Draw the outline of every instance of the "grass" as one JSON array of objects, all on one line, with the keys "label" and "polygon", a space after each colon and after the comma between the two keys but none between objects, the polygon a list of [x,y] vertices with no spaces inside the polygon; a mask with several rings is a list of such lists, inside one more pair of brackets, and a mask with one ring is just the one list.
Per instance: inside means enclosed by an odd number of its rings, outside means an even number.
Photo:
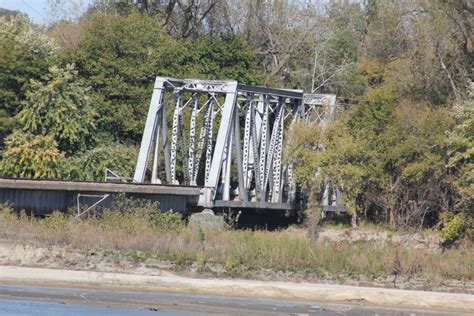
[{"label": "grass", "polygon": [[18,216],[6,207],[0,207],[0,232],[4,238],[26,242],[30,241],[47,245],[65,245],[81,250],[95,249],[112,254],[126,254],[140,261],[151,257],[173,261],[180,265],[186,266],[196,262],[199,268],[203,269],[207,263],[220,263],[232,276],[247,271],[267,269],[286,271],[312,272],[324,275],[362,275],[372,277],[382,277],[392,275],[426,278],[432,280],[454,279],[459,280],[474,280],[474,259],[472,246],[468,246],[436,252],[422,249],[412,249],[391,245],[381,245],[369,242],[337,243],[312,241],[303,234],[290,230],[273,232],[263,231],[210,231],[184,226],[177,217],[170,216],[150,218],[142,214],[130,212],[106,212],[102,217],[76,220],[66,215],[55,213],[44,219],[36,219],[24,215]]}]

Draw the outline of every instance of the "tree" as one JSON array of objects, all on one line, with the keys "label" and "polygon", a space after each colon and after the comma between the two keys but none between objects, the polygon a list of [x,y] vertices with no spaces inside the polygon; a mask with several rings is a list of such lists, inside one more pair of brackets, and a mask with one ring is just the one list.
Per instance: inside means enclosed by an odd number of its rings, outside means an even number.
[{"label": "tree", "polygon": [[63,158],[63,154],[58,150],[56,142],[52,136],[44,135],[34,135],[30,133],[26,133],[19,131],[15,131],[6,138],[6,147],[3,153],[0,165],[0,173],[4,176],[22,177],[39,179],[50,178],[59,178],[59,161]]},{"label": "tree", "polygon": [[314,43],[314,51],[311,57],[312,63],[308,69],[311,69],[310,82],[306,79],[305,89],[314,93],[318,92],[335,93],[338,97],[355,99],[364,93],[366,86],[366,81],[361,72],[358,66],[360,60],[362,49],[362,45],[367,26],[365,14],[363,7],[360,3],[349,1],[329,1],[327,11],[322,22],[322,27],[326,28],[325,36]]},{"label": "tree", "polygon": [[16,116],[24,131],[36,135],[48,135],[53,137],[57,141],[59,150],[71,154],[79,150],[84,150],[91,143],[92,137],[92,133],[95,127],[94,121],[95,117],[95,113],[92,109],[86,90],[78,80],[76,71],[73,64],[67,64],[64,69],[56,66],[51,67],[44,83],[32,79],[30,91],[26,92],[26,98],[22,105],[23,109]]},{"label": "tree", "polygon": [[110,10],[105,16],[95,12],[82,22],[82,39],[77,49],[65,53],[64,58],[75,60],[80,74],[91,89],[96,111],[100,114],[97,122],[99,131],[112,135],[112,140],[124,143],[138,143],[141,137],[155,77],[162,76],[184,78],[232,79],[253,84],[259,80],[254,55],[242,39],[236,36],[222,37],[204,37],[194,41],[173,39],[166,35],[160,21],[155,17],[141,14],[134,10],[122,15]]},{"label": "tree", "polygon": [[21,103],[25,96],[25,92],[30,88],[30,79],[40,80],[50,67],[56,61],[55,47],[52,42],[45,34],[42,29],[34,29],[30,23],[24,16],[17,15],[8,17],[0,17],[0,122],[0,149],[2,148],[4,139],[12,130],[16,123],[15,115],[21,110]]},{"label": "tree", "polygon": [[[58,46],[57,50],[59,55],[63,54],[67,52],[71,52],[77,49],[82,39],[82,31],[79,23],[71,21],[59,21],[49,28],[47,33],[54,41]],[[69,59],[64,61],[69,62]]]},{"label": "tree", "polygon": [[0,17],[5,17],[21,15],[22,14],[18,11],[16,10],[11,10],[3,8],[0,8]]},{"label": "tree", "polygon": [[257,84],[263,80],[257,66],[257,60],[250,48],[240,36],[230,35],[231,36],[216,37],[206,36],[192,42],[186,42],[187,51],[185,59],[180,67],[185,69],[185,76],[190,77],[208,79],[215,79],[238,80],[239,83],[248,84]]},{"label": "tree", "polygon": [[55,23],[61,21],[72,21],[78,19],[87,8],[87,2],[89,1],[83,0],[47,0],[47,4],[48,14],[50,22],[54,22]]},{"label": "tree", "polygon": [[60,171],[63,178],[68,179],[94,181],[104,181],[104,176],[106,168],[110,169],[124,177],[131,176],[135,165],[137,153],[137,149],[133,146],[116,143],[102,144],[94,148],[69,158],[65,159],[61,162]]},{"label": "tree", "polygon": [[[365,220],[384,222],[396,227],[419,228],[437,223],[439,214],[450,209],[452,202],[451,188],[447,179],[446,165],[447,157],[445,132],[451,125],[447,109],[432,109],[428,107],[405,102],[396,107],[390,106],[380,106],[376,108],[358,105],[351,113],[335,122],[326,133],[307,132],[295,139],[303,150],[291,150],[296,167],[296,177],[307,187],[318,186],[322,179],[327,179],[344,192],[346,205],[352,213]],[[318,144],[324,144],[325,151],[315,151]]]},{"label": "tree", "polygon": [[97,122],[98,130],[111,134],[114,140],[138,142],[141,136],[154,80],[156,75],[169,75],[175,68],[175,63],[181,59],[181,47],[179,43],[166,37],[159,21],[151,17],[132,11],[129,15],[123,16],[115,12],[111,12],[106,15],[102,15],[98,12],[93,12],[81,23],[82,33],[82,39],[76,50],[66,52],[63,58],[75,61],[80,75],[91,89],[92,95],[92,101],[99,116]]},{"label": "tree", "polygon": [[456,202],[450,212],[446,212],[442,218],[444,227],[440,233],[445,242],[450,243],[466,235],[474,240],[474,83],[471,83],[471,91],[470,98],[455,105],[453,113],[455,124],[454,128],[448,132],[449,158],[448,166],[450,173],[450,179],[453,183],[456,190]]},{"label": "tree", "polygon": [[450,157],[448,166],[451,168],[456,188],[461,197],[459,202],[458,209],[470,211],[472,216],[474,216],[474,210],[472,207],[474,204],[474,84],[472,84],[472,90],[470,99],[460,103],[454,107],[454,119],[456,124],[452,130],[448,133],[449,151]]},{"label": "tree", "polygon": [[[464,43],[460,39],[463,33],[459,30],[459,21],[450,17],[450,8],[448,4],[441,4],[437,1],[426,1],[422,0],[414,1],[390,2],[377,0],[370,2],[367,32],[365,39],[365,59],[382,64],[385,67],[389,67],[400,95],[408,96],[414,100],[439,105],[447,104],[454,99],[459,99],[466,96],[468,88],[469,76],[469,52],[463,49]],[[403,77],[403,81],[398,80]]]},{"label": "tree", "polygon": [[176,38],[185,39],[196,39],[201,36],[210,35],[219,35],[214,32],[216,28],[215,24],[219,24],[220,19],[215,16],[227,9],[227,1],[223,0],[205,0],[197,1],[175,0],[168,1],[152,0],[98,0],[98,5],[102,11],[115,10],[122,12],[128,11],[132,8],[138,9],[141,13],[159,18],[168,34]]},{"label": "tree", "polygon": [[293,68],[295,64],[306,63],[313,50],[315,42],[326,34],[326,29],[321,22],[321,15],[318,6],[304,1],[239,1],[235,9],[241,12],[236,14],[243,17],[237,29],[243,36],[256,53],[259,59],[259,63],[265,75],[265,83],[273,85],[290,85],[295,83],[290,78],[292,71],[297,71],[302,68]]}]

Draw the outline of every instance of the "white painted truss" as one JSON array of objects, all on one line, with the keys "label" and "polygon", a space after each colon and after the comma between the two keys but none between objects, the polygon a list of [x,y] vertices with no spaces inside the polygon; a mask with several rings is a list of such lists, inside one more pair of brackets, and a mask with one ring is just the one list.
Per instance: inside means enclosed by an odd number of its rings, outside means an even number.
[{"label": "white painted truss", "polygon": [[307,122],[316,121],[324,128],[334,116],[336,105],[335,95],[305,94],[302,90],[274,89],[239,84],[235,81],[219,81],[186,79],[182,80],[161,77],[157,77],[149,109],[133,181],[139,183],[166,184],[201,187],[200,205],[206,207],[223,206],[242,207],[250,206],[273,207],[283,209],[290,207],[294,203],[296,187],[293,178],[292,166],[283,163],[283,153],[285,133],[291,124],[299,120]]}]

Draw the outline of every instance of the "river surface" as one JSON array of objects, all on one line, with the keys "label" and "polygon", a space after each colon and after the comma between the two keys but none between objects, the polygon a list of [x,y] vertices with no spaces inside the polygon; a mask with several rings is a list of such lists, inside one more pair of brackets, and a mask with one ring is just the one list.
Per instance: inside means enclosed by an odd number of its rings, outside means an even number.
[{"label": "river surface", "polygon": [[351,315],[355,316],[368,315],[381,316],[385,315],[410,316],[456,315],[452,314],[429,311],[412,310],[365,306],[356,302],[352,305],[333,304],[312,302],[266,300],[242,298],[155,292],[112,290],[106,289],[64,288],[30,286],[0,285],[0,316],[9,315],[45,315],[49,316],[64,315],[81,315],[88,316],[97,315],[101,316],[110,315],[147,315],[161,316],[168,315],[172,316],[193,315],[292,315],[296,316],[315,315],[331,316],[336,315]]},{"label": "river surface", "polygon": [[165,311],[161,311],[143,310],[127,308],[105,307],[90,306],[70,304],[30,301],[0,300],[0,316],[15,315],[44,315],[57,316],[96,315],[102,316],[106,315],[129,316],[127,315],[148,316],[166,315],[173,316],[182,316],[193,315],[192,313]]}]

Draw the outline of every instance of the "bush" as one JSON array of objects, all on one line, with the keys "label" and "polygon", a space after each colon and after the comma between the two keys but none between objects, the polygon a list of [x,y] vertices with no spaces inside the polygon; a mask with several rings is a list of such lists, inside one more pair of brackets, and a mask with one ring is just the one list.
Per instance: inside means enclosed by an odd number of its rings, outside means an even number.
[{"label": "bush", "polygon": [[120,175],[125,177],[132,175],[136,158],[137,151],[135,147],[130,145],[125,145],[118,143],[111,143],[113,144],[101,145],[75,156],[69,157],[62,160],[61,169],[62,177],[68,179],[94,181],[103,181],[106,168],[112,169]]},{"label": "bush", "polygon": [[52,213],[45,216],[44,220],[40,221],[39,223],[40,223],[46,228],[52,231],[62,231],[67,230],[70,222],[70,218],[63,213],[56,211]]},{"label": "bush", "polygon": [[45,178],[58,178],[58,164],[63,155],[58,149],[56,141],[50,136],[33,135],[29,133],[25,133],[20,131],[15,131],[7,137],[5,142],[6,147],[0,162],[0,174],[7,176],[34,178],[42,179]]},{"label": "bush", "polygon": [[127,234],[135,234],[148,228],[148,219],[144,217],[142,213],[135,210],[120,212],[112,209],[108,209],[103,212],[101,217],[97,220],[101,228],[107,231],[119,231],[123,232]]},{"label": "bush", "polygon": [[167,211],[169,212],[161,212],[155,213],[151,215],[151,227],[159,231],[166,232],[164,231],[179,232],[185,227],[182,216],[179,212]]},{"label": "bush", "polygon": [[468,215],[461,213],[455,215],[450,212],[446,212],[443,217],[446,223],[440,234],[443,239],[445,243],[451,243],[465,236],[473,237],[472,233],[474,229],[474,223],[472,219],[468,217]]},{"label": "bush", "polygon": [[0,222],[5,223],[7,223],[16,220],[17,218],[16,214],[15,214],[13,209],[6,203],[2,204],[0,204]]},{"label": "bush", "polygon": [[114,201],[109,208],[102,210],[102,216],[99,220],[102,227],[106,229],[115,230],[122,230],[128,233],[136,233],[146,229],[150,229],[162,232],[179,232],[184,226],[181,214],[176,212],[161,212],[159,208],[159,202],[147,200],[129,198],[122,194],[115,197]]}]

